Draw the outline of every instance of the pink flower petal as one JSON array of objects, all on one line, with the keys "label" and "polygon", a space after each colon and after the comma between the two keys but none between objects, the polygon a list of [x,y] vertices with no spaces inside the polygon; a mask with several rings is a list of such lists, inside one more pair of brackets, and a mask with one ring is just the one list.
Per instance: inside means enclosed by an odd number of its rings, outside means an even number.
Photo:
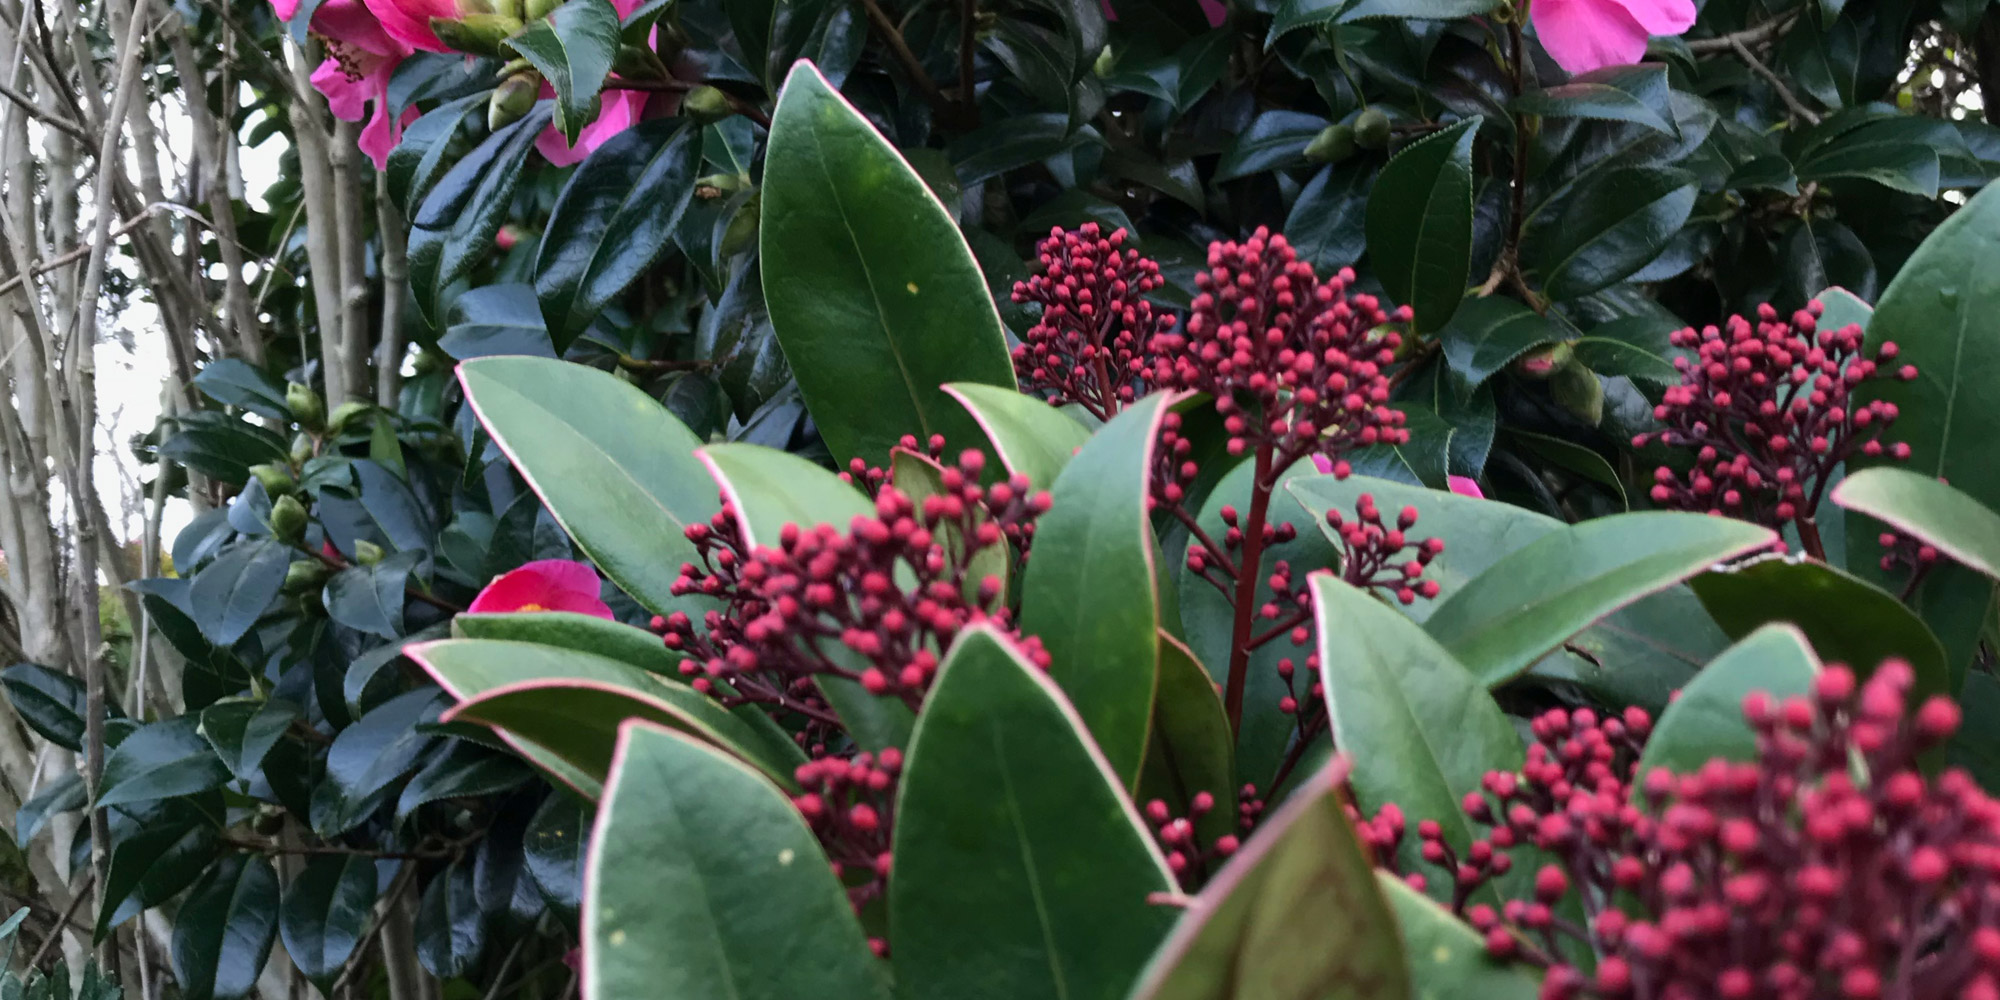
[{"label": "pink flower petal", "polygon": [[314,32],[337,44],[352,57],[354,50],[399,61],[411,54],[412,49],[390,35],[373,12],[359,0],[326,0],[314,13],[312,28]]},{"label": "pink flower petal", "polygon": [[387,103],[385,97],[376,103],[374,113],[358,137],[357,147],[369,157],[378,170],[385,169],[389,155],[400,142],[402,131],[420,116],[419,110],[413,107],[405,110],[399,121],[392,121],[387,113]]},{"label": "pink flower petal", "polygon": [[429,25],[433,18],[456,20],[459,16],[454,0],[364,0],[369,10],[373,12],[389,35],[414,48],[438,52],[452,51],[440,41]]},{"label": "pink flower petal", "polygon": [[[1621,0],[1537,0],[1530,9],[1537,36],[1549,53],[1562,68],[1574,75],[1609,66],[1634,64],[1644,58],[1649,34]],[[1654,0],[1630,0],[1634,3],[1658,2]]]},{"label": "pink flower petal", "polygon": [[1644,30],[1655,36],[1678,36],[1689,30],[1695,23],[1698,12],[1693,0],[1609,0],[1622,6]]},{"label": "pink flower petal", "polygon": [[1315,468],[1322,474],[1331,474],[1333,471],[1333,465],[1330,459],[1323,455],[1317,454],[1312,454],[1311,460]]},{"label": "pink flower petal", "polygon": [[1467,477],[1457,476],[1447,476],[1447,482],[1450,492],[1476,499],[1484,499],[1483,493],[1475,480]]},{"label": "pink flower petal", "polygon": [[647,92],[623,90],[605,90],[598,117],[580,131],[576,144],[572,146],[553,124],[537,138],[537,148],[550,163],[557,166],[567,166],[580,162],[607,140],[640,121],[649,96]]},{"label": "pink flower petal", "polygon": [[295,17],[300,0],[272,0],[275,14],[280,21],[289,22]]},{"label": "pink flower petal", "polygon": [[543,560],[528,563],[497,578],[478,594],[468,609],[471,613],[498,613],[552,611],[566,611],[610,619],[616,617],[600,597],[601,581],[595,570],[586,564],[568,560]]},{"label": "pink flower petal", "polygon": [[328,108],[335,117],[345,121],[360,121],[364,116],[366,103],[377,96],[370,80],[350,76],[338,59],[328,58],[314,71],[310,78],[314,88],[326,97]]}]

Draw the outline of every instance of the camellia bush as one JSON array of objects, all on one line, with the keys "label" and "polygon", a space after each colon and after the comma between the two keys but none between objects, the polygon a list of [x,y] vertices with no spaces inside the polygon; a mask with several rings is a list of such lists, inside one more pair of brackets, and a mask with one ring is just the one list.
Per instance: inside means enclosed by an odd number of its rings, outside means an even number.
[{"label": "camellia bush", "polygon": [[170,915],[172,975],[185,997],[246,997],[279,965],[327,995],[418,1000],[420,975],[484,996],[831,998],[2000,998],[2000,605],[2000,401],[1986,385],[2000,369],[2000,136],[1952,81],[1987,5],[1923,0],[1233,0],[935,2],[279,0],[242,19],[316,52],[309,81],[379,169],[374,232],[349,242],[414,351],[352,361],[403,374],[395,397],[336,404],[297,288],[272,300],[300,335],[263,365],[215,357],[193,382],[206,401],[137,443],[163,492],[213,502],[172,545],[171,572],[132,585],[181,667],[176,712],[91,718],[82,680],[32,663],[0,676],[25,723],[65,749],[105,746],[101,775],[63,776],[22,807],[17,842],[61,828],[75,866],[106,856],[91,932],[100,941],[155,907]]}]

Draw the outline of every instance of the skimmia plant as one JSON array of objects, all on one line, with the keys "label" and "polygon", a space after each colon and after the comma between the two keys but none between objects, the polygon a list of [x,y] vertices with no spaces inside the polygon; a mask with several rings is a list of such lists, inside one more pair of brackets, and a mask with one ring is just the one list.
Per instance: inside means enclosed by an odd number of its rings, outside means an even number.
[{"label": "skimmia plant", "polygon": [[[1164,295],[1166,268],[1117,227],[1054,228],[1008,296],[1028,317],[1015,347],[989,312],[941,333],[884,296],[984,295],[975,264],[916,172],[805,65],[795,70],[774,116],[765,212],[804,211],[821,173],[809,150],[837,147],[911,227],[845,235],[872,266],[850,271],[767,247],[764,282],[790,297],[772,316],[788,355],[825,353],[863,330],[896,346],[895,405],[871,406],[879,385],[800,382],[840,473],[793,453],[699,438],[654,408],[643,444],[579,450],[532,401],[558,380],[604,409],[652,406],[615,377],[554,360],[499,356],[465,363],[458,376],[484,426],[596,565],[651,615],[647,629],[559,611],[529,588],[513,610],[482,604],[412,654],[458,701],[444,719],[486,727],[596,808],[582,909],[582,982],[588,995],[1100,997],[1362,996],[1927,998],[1988,995],[1997,965],[1990,870],[2000,825],[1963,722],[1986,695],[1985,652],[1953,643],[1934,583],[1990,600],[2000,516],[1955,487],[1895,465],[1926,462],[1922,395],[1936,352],[1898,347],[1931,331],[1884,325],[1926,292],[1899,284],[1874,314],[1837,289],[1799,309],[1674,333],[1676,376],[1635,445],[1660,467],[1643,510],[1565,524],[1412,465],[1409,396],[1436,346],[1418,313],[1304,259],[1288,236],[1264,230],[1209,246],[1180,305]],[[1950,569],[1897,596],[1870,546],[1855,562],[1829,554],[1831,527],[1892,534],[1912,562]],[[1951,254],[2000,203],[1985,195],[1912,259]],[[1663,676],[1640,647],[1693,648],[1714,644]],[[889,251],[916,230],[943,242],[917,257]]]},{"label": "skimmia plant", "polygon": [[[1995,610],[2000,553],[1996,315],[2000,142],[1965,83],[1999,34],[1983,0],[1154,0],[273,0],[240,0],[179,15],[270,58],[214,64],[204,45],[134,75],[270,103],[216,116],[253,139],[289,124],[300,160],[248,222],[187,243],[258,363],[183,352],[201,396],[136,446],[162,470],[151,491],[208,505],[133,601],[164,645],[141,647],[119,710],[97,713],[87,668],[12,667],[0,680],[35,737],[86,761],[79,776],[37,764],[14,828],[37,876],[96,886],[75,921],[113,948],[160,933],[174,982],[192,1000],[355,990],[524,997],[964,998],[1982,998],[1994,993]],[[0,517],[0,628],[36,568]],[[227,279],[242,245],[271,260],[253,303]],[[33,419],[0,447],[14,474],[40,467]]]}]

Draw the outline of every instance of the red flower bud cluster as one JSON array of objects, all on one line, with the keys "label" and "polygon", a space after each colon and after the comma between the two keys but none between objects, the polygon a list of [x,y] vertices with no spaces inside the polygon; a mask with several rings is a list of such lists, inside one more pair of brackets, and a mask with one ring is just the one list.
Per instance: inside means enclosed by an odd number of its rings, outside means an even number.
[{"label": "red flower bud cluster", "polygon": [[[703,565],[685,564],[672,592],[718,599],[724,608],[706,613],[699,629],[685,613],[664,620],[666,646],[686,655],[679,668],[695,687],[729,706],[755,702],[807,718],[801,741],[818,756],[839,724],[812,682],[822,675],[856,681],[874,695],[898,698],[915,709],[936,673],[940,656],[962,628],[977,621],[1007,622],[1003,580],[997,576],[971,577],[983,554],[1007,547],[1007,540],[1049,508],[1047,492],[1033,493],[1022,476],[984,488],[978,483],[985,456],[970,450],[940,475],[943,492],[917,503],[892,485],[879,485],[873,516],[856,517],[845,532],[830,525],[783,528],[779,545],[747,550],[731,504],[710,523],[687,527]],[[1027,639],[1030,654],[1039,653],[1039,642]]]},{"label": "red flower bud cluster", "polygon": [[1346,294],[1355,276],[1348,269],[1323,282],[1283,237],[1260,228],[1246,243],[1220,242],[1210,245],[1206,269],[1197,276],[1198,293],[1183,332],[1165,331],[1152,339],[1155,386],[1209,392],[1224,417],[1232,455],[1273,447],[1277,470],[1315,452],[1337,462],[1349,450],[1379,443],[1398,444],[1407,440],[1403,414],[1388,407],[1390,384],[1386,372],[1401,342],[1398,334],[1378,328],[1410,318],[1406,308],[1388,314],[1373,296]]},{"label": "red flower bud cluster", "polygon": [[1087,223],[1075,231],[1053,230],[1037,247],[1040,273],[1013,286],[1013,302],[1041,304],[1043,313],[1012,354],[1024,392],[1041,395],[1056,406],[1074,402],[1104,421],[1150,390],[1147,380],[1151,363],[1145,353],[1152,338],[1172,325],[1172,316],[1156,311],[1144,297],[1164,284],[1157,263],[1124,246],[1128,233],[1121,228],[1105,236],[1097,223]]},{"label": "red flower bud cluster", "polygon": [[[893,481],[893,468],[872,467],[863,458],[855,457],[850,460],[848,469],[837,474],[842,481],[854,486],[872,499],[877,497],[882,487]],[[942,464],[946,441],[942,434],[934,434],[921,444],[915,435],[903,435],[892,452],[903,452],[928,459],[933,464]]]},{"label": "red flower bud cluster", "polygon": [[[851,904],[858,910],[882,895],[891,867],[890,837],[893,828],[896,787],[904,763],[901,750],[885,747],[879,754],[859,753],[849,760],[831,756],[798,766],[794,776],[804,790],[792,802],[826,848],[835,873],[845,882]],[[880,955],[887,945],[871,941]]]},{"label": "red flower bud cluster", "polygon": [[1723,514],[1776,528],[1813,517],[1833,471],[1853,456],[1908,458],[1908,444],[1883,444],[1881,434],[1897,418],[1897,407],[1884,401],[1857,403],[1853,390],[1870,379],[1914,379],[1914,366],[1892,364],[1898,353],[1895,343],[1882,343],[1872,360],[1862,357],[1863,333],[1859,326],[1817,331],[1822,306],[1815,302],[1784,319],[1769,305],[1759,307],[1756,322],[1733,316],[1722,328],[1684,329],[1672,334],[1670,342],[1697,355],[1674,360],[1683,382],[1668,389],[1653,414],[1667,429],[1634,436],[1635,448],[1653,441],[1696,451],[1694,466],[1684,473],[1664,466],[1656,469],[1652,500],[1666,507]]},{"label": "red flower bud cluster", "polygon": [[[1956,704],[1935,696],[1910,715],[1911,667],[1891,660],[1863,684],[1843,666],[1826,668],[1809,697],[1748,696],[1742,710],[1758,739],[1755,763],[1714,760],[1692,773],[1633,773],[1650,721],[1636,709],[1606,720],[1587,710],[1547,712],[1532,724],[1536,740],[1523,771],[1488,774],[1484,793],[1467,796],[1465,812],[1491,832],[1460,860],[1425,836],[1425,858],[1455,872],[1455,903],[1496,957],[1545,966],[1544,999],[1928,1000],[2000,998],[2000,806],[1960,769],[1927,778],[1917,757],[1948,739],[1962,720]],[[1516,846],[1533,846],[1550,860],[1537,869],[1530,897],[1466,906],[1473,892],[1504,871],[1493,864]],[[1401,825],[1378,818],[1363,825],[1372,844],[1393,846]],[[1585,949],[1597,955],[1593,969],[1574,960]],[[1580,925],[1562,915],[1569,906],[1582,912]]]},{"label": "red flower bud cluster", "polygon": [[[1186,815],[1175,815],[1164,800],[1154,799],[1144,805],[1144,814],[1165,854],[1168,865],[1185,888],[1197,888],[1207,876],[1240,848],[1242,840],[1235,834],[1222,835],[1207,845],[1202,844],[1196,824],[1216,808],[1215,797],[1207,791],[1199,791],[1192,797]],[[1247,820],[1254,826],[1254,788],[1252,797],[1238,802],[1239,820]]]}]

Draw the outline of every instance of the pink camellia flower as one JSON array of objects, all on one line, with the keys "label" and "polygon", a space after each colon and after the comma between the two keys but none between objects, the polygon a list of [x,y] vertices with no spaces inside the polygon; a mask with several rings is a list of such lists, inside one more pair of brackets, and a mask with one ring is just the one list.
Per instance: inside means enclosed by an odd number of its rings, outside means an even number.
[{"label": "pink camellia flower", "polygon": [[1694,25],[1698,13],[1693,0],[1533,0],[1530,10],[1535,32],[1555,62],[1574,75],[1610,66],[1635,64],[1643,59],[1650,36],[1678,36]]},{"label": "pink camellia flower", "polygon": [[[559,129],[552,124],[537,137],[536,148],[553,166],[567,166],[580,162],[610,138],[638,123],[642,118],[652,92],[607,88],[602,92],[599,114],[592,122],[581,129],[576,143],[571,144]],[[554,97],[553,88],[544,87],[544,97]]]},{"label": "pink camellia flower", "polygon": [[609,619],[616,617],[600,596],[601,583],[597,572],[585,563],[558,559],[531,562],[496,578],[479,593],[468,609],[471,613],[571,612]]},{"label": "pink camellia flower", "polygon": [[457,0],[365,0],[367,5],[390,35],[412,48],[438,52],[453,51],[440,40],[431,26],[432,19],[457,20],[463,16]]},{"label": "pink camellia flower", "polygon": [[[330,112],[344,121],[368,120],[357,145],[382,170],[389,152],[399,143],[401,130],[420,113],[412,107],[396,118],[389,115],[387,95],[388,81],[396,68],[413,50],[391,34],[373,12],[357,0],[326,0],[313,13],[311,31],[323,40],[326,58],[310,77],[315,88],[326,97]],[[295,14],[300,0],[272,0],[277,15],[288,22]],[[372,116],[366,111],[372,101]]]},{"label": "pink camellia flower", "polygon": [[1450,492],[1475,499],[1484,499],[1483,493],[1475,480],[1467,477],[1455,476],[1447,476],[1447,482]]}]

